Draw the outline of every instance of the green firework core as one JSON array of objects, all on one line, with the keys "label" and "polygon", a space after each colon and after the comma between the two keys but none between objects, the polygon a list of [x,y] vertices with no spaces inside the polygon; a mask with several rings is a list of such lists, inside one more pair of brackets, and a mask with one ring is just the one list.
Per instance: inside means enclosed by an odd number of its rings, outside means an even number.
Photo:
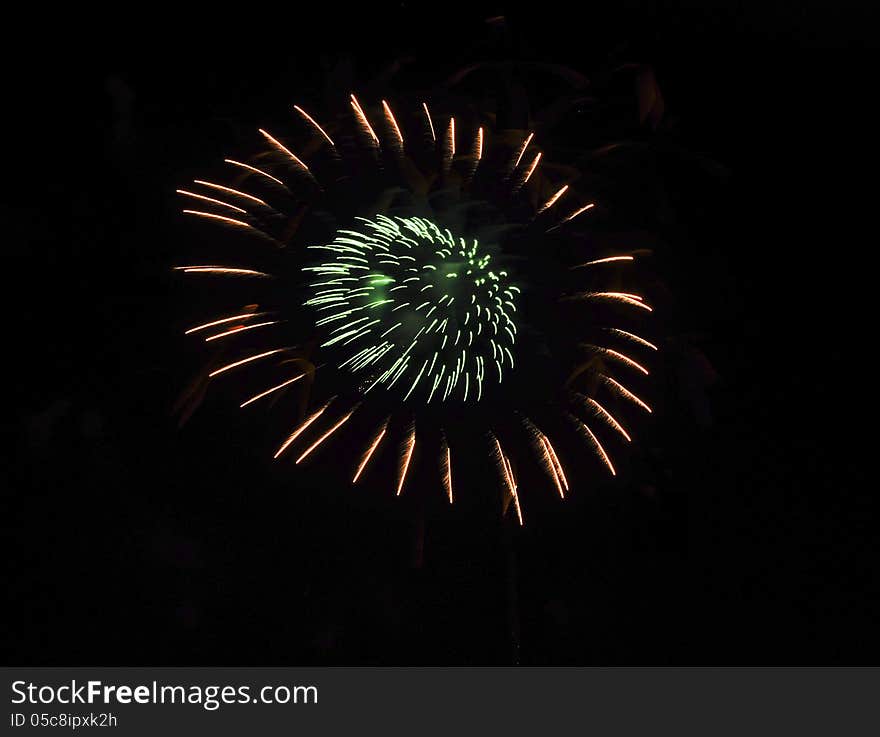
[{"label": "green firework core", "polygon": [[342,356],[338,365],[355,375],[364,394],[378,387],[401,392],[404,400],[412,398],[424,401],[480,401],[486,382],[502,383],[505,374],[514,368],[513,348],[516,340],[515,299],[520,289],[509,283],[507,272],[491,269],[491,255],[480,252],[478,240],[458,237],[423,218],[391,218],[377,214],[373,219],[357,218],[357,229],[339,230],[331,243],[309,247],[329,253],[328,260],[303,270],[318,278],[309,285],[313,296],[305,303],[316,309],[316,324],[327,335],[321,346],[338,350]]}]

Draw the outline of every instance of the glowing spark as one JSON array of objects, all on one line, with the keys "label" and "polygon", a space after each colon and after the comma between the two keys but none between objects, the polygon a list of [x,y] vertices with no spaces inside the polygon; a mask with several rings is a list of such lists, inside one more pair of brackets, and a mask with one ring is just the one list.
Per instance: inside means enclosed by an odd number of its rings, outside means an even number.
[{"label": "glowing spark", "polygon": [[564,499],[564,491],[554,463],[550,454],[550,451],[546,440],[541,434],[539,438],[542,444],[544,455],[545,463],[556,485],[561,498]]},{"label": "glowing spark", "polygon": [[262,272],[246,269],[235,268],[216,266],[182,266],[180,267],[173,267],[177,270],[181,270],[187,273],[213,273],[239,275],[245,275],[263,277],[269,277],[270,275]]},{"label": "glowing spark", "polygon": [[608,384],[613,387],[619,394],[640,406],[648,412],[652,414],[652,409],[644,402],[634,394],[614,379],[603,374],[599,376]]},{"label": "glowing spark", "polygon": [[303,109],[297,105],[294,105],[294,109],[301,115],[329,142],[331,146],[335,146],[334,142],[319,124],[307,113]]},{"label": "glowing spark", "polygon": [[366,128],[376,145],[379,145],[379,140],[357,100],[353,93],[351,95],[351,104],[357,116],[364,127]]},{"label": "glowing spark", "polygon": [[529,180],[539,163],[542,156],[542,153],[539,152],[536,156],[531,165],[525,177],[520,186],[525,185]]},{"label": "glowing spark", "polygon": [[610,459],[601,444],[597,438],[587,425],[581,421],[577,420],[582,429],[586,432],[594,448],[606,464],[608,467],[612,475],[616,476],[616,472],[612,464]]},{"label": "glowing spark", "polygon": [[523,519],[517,491],[517,485],[512,470],[512,466],[503,451],[498,438],[493,435],[498,454],[497,460],[508,489],[513,499],[518,519],[520,526],[523,526]]},{"label": "glowing spark", "polygon": [[528,147],[534,136],[534,133],[530,133],[528,137],[525,140],[520,150],[513,168],[514,170],[518,167],[525,152]]},{"label": "glowing spark", "polygon": [[631,437],[615,418],[601,405],[595,400],[589,397],[584,396],[583,398],[596,409],[599,416],[603,418],[606,422],[608,424],[617,431],[629,442],[631,442]]},{"label": "glowing spark", "polygon": [[557,471],[566,491],[568,491],[569,487],[567,481],[562,465],[549,439],[544,435],[541,436],[546,445],[551,455]]},{"label": "glowing spark", "polygon": [[577,217],[583,213],[589,210],[595,206],[595,203],[591,203],[572,213],[557,224],[552,227],[547,231],[548,233],[560,227],[564,224],[569,222]]},{"label": "glowing spark", "polygon": [[643,302],[643,298],[638,295],[618,292],[585,292],[562,299],[606,299],[614,301],[619,301],[652,312],[652,308]]},{"label": "glowing spark", "polygon": [[303,432],[325,411],[332,401],[330,400],[321,408],[314,413],[301,424],[285,441],[276,452],[273,457],[273,459],[277,459],[289,446]]},{"label": "glowing spark", "polygon": [[382,100],[381,102],[384,109],[385,113],[397,136],[401,145],[403,145],[404,141],[402,134],[390,108],[386,101]]},{"label": "glowing spark", "polygon": [[243,209],[233,205],[219,200],[195,193],[180,189],[175,190],[180,194],[188,196],[222,206],[247,215],[247,211]]},{"label": "glowing spark", "polygon": [[228,193],[254,202],[268,208],[270,206],[263,200],[247,193],[221,185],[202,180],[194,180],[194,183]]},{"label": "glowing spark", "polygon": [[274,320],[276,321],[268,321],[245,326],[240,326],[212,336],[205,338],[205,342],[210,342],[223,337],[237,333],[269,325],[277,324],[281,321]]},{"label": "glowing spark", "polygon": [[240,409],[266,396],[303,378],[306,374],[304,373],[283,382],[247,400],[240,405]]},{"label": "glowing spark", "polygon": [[283,181],[273,176],[262,170],[245,163],[230,159],[224,159],[224,162],[234,165],[265,177],[286,188]]},{"label": "glowing spark", "polygon": [[242,221],[211,213],[185,209],[182,213],[189,214],[211,219],[214,219],[231,224],[251,229],[254,229],[252,225]]},{"label": "glowing spark", "polygon": [[188,329],[184,334],[190,334],[205,329],[230,322],[241,320],[245,320],[266,314],[265,312],[251,312],[220,319]]},{"label": "glowing spark", "polygon": [[454,118],[450,118],[449,130],[448,131],[451,150],[451,154],[454,158],[456,152],[455,139],[455,122]]},{"label": "glowing spark", "polygon": [[538,210],[538,214],[540,214],[554,205],[561,196],[566,192],[570,185],[565,185],[561,188]]},{"label": "glowing spark", "polygon": [[659,348],[655,345],[635,334],[616,328],[610,328],[611,332],[622,336],[651,349],[657,351]]},{"label": "glowing spark", "polygon": [[633,261],[634,257],[630,255],[626,256],[616,256],[603,258],[576,265],[572,269],[587,267],[589,266],[614,262],[627,261]]},{"label": "glowing spark", "polygon": [[422,106],[429,124],[430,129],[432,137],[432,141],[436,142],[436,137],[434,128],[430,113],[426,104],[423,101]]},{"label": "glowing spark", "polygon": [[483,148],[483,129],[481,126],[478,130],[476,142],[476,159],[478,162],[481,160]]},{"label": "glowing spark", "polygon": [[442,455],[443,461],[443,478],[444,484],[450,504],[454,503],[453,502],[452,473],[451,458],[451,452],[448,443],[444,438]]},{"label": "glowing spark", "polygon": [[415,427],[413,424],[407,445],[407,449],[404,456],[403,462],[401,466],[399,480],[396,495],[400,496],[412,456],[415,445]]},{"label": "glowing spark", "polygon": [[237,367],[287,350],[286,348],[281,348],[268,351],[235,362],[222,367],[210,373],[209,372],[209,377],[213,377]]},{"label": "glowing spark", "polygon": [[353,409],[327,431],[305,451],[301,455],[296,461],[297,465],[303,460],[316,448],[348,420],[356,409]]},{"label": "glowing spark", "polygon": [[306,171],[309,172],[308,166],[293,153],[276,139],[263,129],[258,129],[261,134],[274,146],[279,150],[288,156],[299,166]]},{"label": "glowing spark", "polygon": [[387,418],[364,456],[357,470],[352,482],[353,484],[357,482],[362,473],[382,439],[385,435],[387,430],[388,420]]},{"label": "glowing spark", "polygon": [[587,348],[595,350],[601,354],[609,356],[625,364],[626,365],[639,371],[646,375],[649,375],[649,371],[643,366],[627,356],[617,351],[607,348],[596,346],[589,344],[582,344]]}]

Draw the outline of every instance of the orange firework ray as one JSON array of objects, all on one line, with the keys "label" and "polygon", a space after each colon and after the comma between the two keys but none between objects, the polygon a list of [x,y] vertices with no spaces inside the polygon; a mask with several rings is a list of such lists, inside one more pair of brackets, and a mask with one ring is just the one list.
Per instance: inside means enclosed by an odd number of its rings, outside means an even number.
[{"label": "orange firework ray", "polygon": [[359,478],[366,467],[387,431],[388,419],[386,419],[367,450],[358,467],[352,482],[353,484],[357,483]]},{"label": "orange firework ray", "polygon": [[234,225],[250,229],[256,229],[251,225],[243,221],[211,213],[200,211],[185,209],[184,208],[183,213],[197,216],[205,218],[213,219]]},{"label": "orange firework ray", "polygon": [[550,453],[549,446],[545,437],[543,436],[538,436],[542,444],[543,454],[546,466],[556,485],[561,498],[564,499],[564,492],[561,481]]},{"label": "orange firework ray", "polygon": [[614,379],[603,374],[599,374],[602,380],[615,391],[619,394],[640,406],[648,412],[652,414],[652,409],[638,397]]},{"label": "orange firework ray", "polygon": [[517,487],[511,464],[505,455],[498,439],[493,435],[498,455],[496,459],[500,468],[502,476],[512,497],[520,526],[523,526],[523,518],[517,491]]},{"label": "orange firework ray", "polygon": [[416,440],[415,431],[415,427],[413,424],[407,444],[407,448],[405,452],[400,470],[399,480],[396,495],[398,496],[401,494],[406,476],[410,463],[415,445]]},{"label": "orange firework ray", "polygon": [[596,410],[598,415],[608,424],[618,432],[629,442],[631,442],[631,437],[618,421],[598,402],[592,398],[584,396],[583,399],[591,405]]},{"label": "orange firework ray", "polygon": [[307,165],[285,146],[263,129],[258,129],[261,134],[277,149],[287,155],[296,164],[307,172],[310,171]]},{"label": "orange firework ray", "polygon": [[240,213],[247,214],[247,211],[242,208],[236,206],[229,203],[199,194],[188,191],[187,190],[177,189],[177,193],[228,208]]},{"label": "orange firework ray", "polygon": [[322,407],[305,420],[285,441],[274,454],[273,459],[277,459],[289,446],[292,443],[325,411],[332,401],[332,399]]},{"label": "orange firework ray", "polygon": [[432,141],[436,142],[436,136],[433,124],[429,110],[426,104],[423,101],[422,106],[424,111],[428,122],[432,138]]},{"label": "orange firework ray", "polygon": [[616,476],[616,472],[609,457],[598,439],[588,426],[583,422],[572,417],[586,434],[594,448],[608,467],[612,475]]},{"label": "orange firework ray", "polygon": [[228,187],[203,180],[194,180],[194,183],[231,194],[238,197],[252,201],[265,207],[269,207],[268,203],[261,199],[247,193]]},{"label": "orange firework ray", "polygon": [[288,350],[287,348],[282,348],[278,349],[275,349],[252,356],[224,366],[208,374],[210,378],[219,375],[237,367]]},{"label": "orange firework ray", "polygon": [[583,344],[584,347],[594,350],[601,354],[608,356],[628,366],[637,370],[646,375],[649,375],[649,371],[640,364],[627,356],[615,350],[590,344]]},{"label": "orange firework ray", "polygon": [[264,312],[251,312],[220,319],[188,329],[184,334],[189,334],[212,327],[234,321],[251,319],[251,318],[267,314]]},{"label": "orange firework ray", "polygon": [[565,300],[580,299],[605,299],[613,301],[617,301],[652,312],[652,308],[644,302],[642,297],[632,294],[617,292],[584,292],[568,297],[564,297]]},{"label": "orange firework ray", "polygon": [[645,346],[655,351],[659,350],[657,346],[641,337],[630,332],[615,328],[610,328],[609,330],[614,333],[629,339],[636,343]]},{"label": "orange firework ray", "polygon": [[594,260],[573,266],[572,269],[581,268],[590,266],[615,262],[628,261],[633,261],[634,257],[630,255],[625,255],[621,256],[613,256]]},{"label": "orange firework ray", "polygon": [[534,136],[534,133],[530,133],[528,137],[525,140],[521,148],[514,164],[513,169],[516,169],[519,165],[521,161],[523,156]]},{"label": "orange firework ray", "polygon": [[403,145],[404,141],[402,134],[391,109],[386,101],[382,100],[381,102],[386,116],[396,135],[401,145]]},{"label": "orange firework ray", "polygon": [[328,430],[296,459],[296,464],[299,464],[303,460],[316,448],[348,420],[356,410],[357,408],[353,409]]},{"label": "orange firework ray", "polygon": [[246,269],[209,265],[198,265],[196,266],[186,266],[174,267],[175,270],[180,270],[186,273],[212,273],[236,275],[254,276],[263,277],[268,277],[271,275],[262,272]]},{"label": "orange firework ray", "polygon": [[526,174],[522,182],[521,186],[525,185],[529,180],[540,162],[542,155],[540,151],[536,156]]},{"label": "orange firework ray", "polygon": [[306,374],[300,374],[300,375],[285,381],[247,400],[240,405],[240,409],[274,392],[299,380],[303,378]]},{"label": "orange firework ray", "polygon": [[546,444],[554,463],[557,472],[566,491],[570,489],[561,463],[549,439],[544,435],[542,435],[543,440]]},{"label": "orange firework ray", "polygon": [[557,191],[538,211],[538,214],[540,214],[554,205],[559,199],[567,190],[569,187],[569,185],[565,185]]},{"label": "orange firework ray", "polygon": [[267,178],[286,188],[286,186],[283,181],[266,172],[251,165],[230,159],[224,159],[224,162],[234,165]]},{"label": "orange firework ray", "polygon": [[481,159],[483,150],[483,129],[481,126],[478,130],[476,141],[476,152],[475,156],[478,163]]},{"label": "orange firework ray", "polygon": [[227,336],[265,326],[277,324],[281,321],[274,320],[276,321],[267,321],[250,325],[236,327],[221,333],[205,338],[205,342],[209,342]]},{"label": "orange firework ray", "polygon": [[366,128],[377,147],[379,144],[379,140],[368,120],[363,110],[357,100],[353,93],[351,96],[351,104],[362,125]]},{"label": "orange firework ray", "polygon": [[443,466],[443,481],[450,505],[453,501],[452,474],[451,457],[451,452],[445,436],[442,443],[441,455],[441,459]]},{"label": "orange firework ray", "polygon": [[330,144],[330,145],[335,147],[335,143],[333,141],[320,125],[306,112],[302,108],[297,105],[294,105],[294,109],[310,123]]}]

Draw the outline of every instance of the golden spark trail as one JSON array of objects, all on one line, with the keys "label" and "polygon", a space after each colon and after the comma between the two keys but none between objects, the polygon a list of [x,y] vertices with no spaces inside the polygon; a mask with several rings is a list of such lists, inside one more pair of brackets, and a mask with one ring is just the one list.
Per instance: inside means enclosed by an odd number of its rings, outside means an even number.
[{"label": "golden spark trail", "polygon": [[351,104],[362,124],[367,130],[377,146],[380,144],[379,140],[357,100],[353,93],[350,95],[351,99]]},{"label": "golden spark trail", "polygon": [[615,256],[598,259],[583,263],[572,267],[574,269],[613,262],[628,261],[634,261],[634,257],[630,255],[626,255],[624,256]]},{"label": "golden spark trail", "polygon": [[512,467],[504,453],[497,437],[493,435],[498,453],[498,460],[502,471],[502,475],[507,485],[513,499],[520,526],[523,526],[523,520],[518,496],[516,483],[512,471]]},{"label": "golden spark trail", "polygon": [[270,394],[303,378],[307,374],[303,373],[291,379],[285,381],[247,400],[240,405],[240,409]]},{"label": "golden spark trail", "polygon": [[563,468],[553,447],[549,439],[544,435],[542,435],[543,439],[547,446],[553,459],[556,468],[566,491],[570,490],[564,473]]},{"label": "golden spark trail", "polygon": [[528,137],[526,138],[518,155],[515,163],[512,169],[516,169],[519,165],[524,154],[534,136],[534,133],[530,133]]},{"label": "golden spark trail", "polygon": [[635,334],[616,328],[610,328],[609,330],[614,333],[622,336],[651,349],[657,351],[658,347],[655,345]]},{"label": "golden spark trail", "polygon": [[234,165],[265,177],[273,181],[286,188],[286,186],[283,181],[275,177],[260,169],[245,163],[230,159],[224,159],[224,162]]},{"label": "golden spark trail", "polygon": [[614,301],[619,301],[652,312],[652,308],[644,302],[642,297],[626,293],[616,292],[584,292],[568,297],[564,297],[563,300],[590,299],[608,299]]},{"label": "golden spark trail", "polygon": [[181,270],[187,273],[213,273],[256,276],[263,277],[271,277],[267,273],[246,269],[235,268],[216,266],[206,266],[186,266],[174,267],[175,270]]},{"label": "golden spark trail", "polygon": [[247,214],[247,211],[229,203],[199,194],[180,189],[175,190],[180,194],[216,204],[233,210],[240,213]]},{"label": "golden spark trail", "polygon": [[308,166],[291,151],[263,129],[258,129],[261,134],[273,145],[279,150],[288,156],[299,166],[307,172],[310,172]]},{"label": "golden spark trail", "polygon": [[333,141],[320,125],[305,111],[297,105],[294,105],[294,109],[308,121],[314,128],[318,130],[321,135],[330,143],[330,145],[335,147],[335,143]]},{"label": "golden spark trail", "polygon": [[423,101],[422,106],[428,121],[432,137],[432,141],[436,142],[436,136],[433,124],[430,113],[426,104]]},{"label": "golden spark trail", "polygon": [[354,484],[357,482],[362,473],[387,431],[388,420],[387,418],[364,456],[357,470],[352,482]]},{"label": "golden spark trail", "polygon": [[253,226],[248,223],[228,217],[206,212],[185,209],[181,212],[210,219],[215,219],[224,222],[250,229],[256,230]]},{"label": "golden spark trail", "polygon": [[483,128],[479,127],[476,142],[476,159],[478,163],[481,160],[483,148]]},{"label": "golden spark trail", "polygon": [[298,464],[303,460],[316,448],[348,420],[357,408],[353,409],[327,431],[305,451],[301,455],[294,463]]},{"label": "golden spark trail", "polygon": [[560,496],[563,500],[565,498],[562,485],[554,463],[552,459],[546,439],[543,435],[539,435],[544,453],[544,457],[546,465],[557,487]]},{"label": "golden spark trail", "polygon": [[444,471],[444,475],[443,479],[444,485],[450,504],[454,503],[453,502],[452,475],[451,456],[451,452],[448,443],[444,437],[442,454],[443,452]]},{"label": "golden spark trail", "polygon": [[190,334],[205,329],[230,322],[249,319],[253,317],[264,315],[267,312],[251,312],[220,319],[188,329],[184,334]]},{"label": "golden spark trail", "polygon": [[649,371],[640,364],[627,356],[619,352],[609,348],[597,346],[590,344],[581,344],[586,348],[594,350],[601,354],[609,356],[625,364],[626,365],[639,371],[646,375],[649,375]]},{"label": "golden spark trail", "polygon": [[606,452],[597,438],[586,424],[579,420],[577,420],[583,429],[588,435],[597,452],[607,465],[613,475],[616,476],[616,472]]},{"label": "golden spark trail", "polygon": [[542,213],[554,205],[562,195],[566,192],[570,185],[565,185],[557,191],[538,211],[538,215]]},{"label": "golden spark trail", "polygon": [[194,183],[228,193],[257,203],[268,208],[270,205],[261,199],[247,193],[228,187],[203,180],[194,180]]},{"label": "golden spark trail", "polygon": [[381,103],[384,109],[386,116],[393,128],[398,138],[401,145],[403,145],[404,141],[402,134],[399,127],[389,106],[385,100],[382,100]]},{"label": "golden spark trail", "polygon": [[281,321],[276,320],[274,321],[268,321],[245,326],[240,326],[212,336],[205,338],[205,342],[209,342],[226,336],[245,331],[269,325],[277,324]]},{"label": "golden spark trail", "polygon": [[640,406],[648,412],[652,414],[652,409],[644,402],[634,394],[614,379],[603,374],[598,375],[608,384],[613,387],[621,395]]},{"label": "golden spark trail", "polygon": [[276,452],[273,457],[273,459],[277,459],[296,438],[304,431],[325,411],[332,401],[330,400],[321,408],[314,413],[308,418],[293,432]]},{"label": "golden spark trail", "polygon": [[267,351],[227,365],[210,373],[209,372],[209,377],[214,377],[239,366],[288,350],[287,348],[281,348]]},{"label": "golden spark trail", "polygon": [[536,156],[531,165],[521,185],[519,186],[524,186],[529,180],[539,163],[542,156],[542,153],[539,152]]},{"label": "golden spark trail", "polygon": [[615,418],[598,402],[592,398],[584,396],[582,398],[596,409],[599,416],[603,418],[606,422],[608,424],[616,430],[629,442],[631,442],[631,437]]},{"label": "golden spark trail", "polygon": [[400,496],[408,469],[412,456],[415,444],[415,426],[413,425],[408,442],[408,445],[400,472],[400,476],[398,485],[396,495]]}]

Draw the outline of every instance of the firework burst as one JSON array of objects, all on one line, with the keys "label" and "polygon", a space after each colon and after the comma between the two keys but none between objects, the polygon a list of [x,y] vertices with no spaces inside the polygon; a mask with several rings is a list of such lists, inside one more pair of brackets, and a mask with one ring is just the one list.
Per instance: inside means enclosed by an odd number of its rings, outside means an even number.
[{"label": "firework burst", "polygon": [[[252,241],[229,251],[229,262],[176,266],[180,273],[227,283],[247,281],[265,285],[267,304],[210,315],[184,332],[222,350],[207,371],[209,380],[228,381],[258,367],[272,366],[278,377],[238,400],[242,409],[308,386],[309,403],[275,447],[274,459],[290,457],[300,465],[342,436],[361,450],[352,460],[350,479],[357,485],[384,448],[397,448],[397,469],[388,486],[395,495],[405,494],[420,454],[437,452],[438,490],[452,505],[462,482],[452,463],[466,453],[482,453],[497,469],[500,488],[521,525],[524,509],[511,426],[524,438],[535,463],[546,475],[548,489],[564,501],[572,490],[556,444],[538,425],[551,415],[565,420],[568,434],[589,449],[608,473],[616,475],[612,444],[631,441],[629,416],[618,419],[617,401],[628,411],[653,411],[628,385],[649,375],[644,356],[658,347],[633,331],[633,318],[652,312],[644,295],[618,290],[635,258],[632,253],[583,253],[580,236],[597,205],[577,192],[573,181],[552,181],[540,173],[547,165],[536,133],[493,135],[486,121],[435,113],[426,101],[415,104],[410,115],[399,115],[385,99],[368,106],[350,95],[350,113],[324,125],[299,105],[293,106],[290,132],[257,131],[265,148],[248,160],[224,159],[235,179],[223,184],[200,179],[178,190],[186,216]],[[462,418],[480,428],[485,446],[455,442]],[[566,333],[561,343],[548,334]]]}]

